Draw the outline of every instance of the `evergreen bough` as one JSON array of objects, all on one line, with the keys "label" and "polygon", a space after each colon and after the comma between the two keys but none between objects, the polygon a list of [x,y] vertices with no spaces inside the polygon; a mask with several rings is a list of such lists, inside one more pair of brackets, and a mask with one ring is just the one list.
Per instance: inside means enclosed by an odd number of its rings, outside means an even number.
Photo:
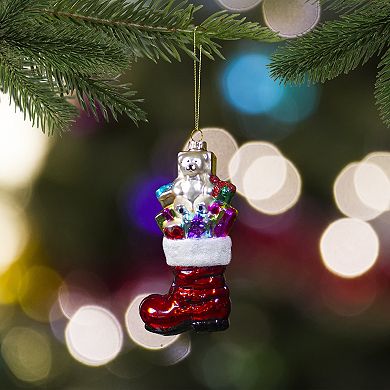
[{"label": "evergreen bough", "polygon": [[386,125],[390,127],[390,0],[323,0],[322,2],[326,8],[340,13],[340,17],[335,20],[325,22],[306,35],[298,38],[282,47],[273,55],[270,66],[271,74],[274,78],[286,83],[302,83],[306,81],[310,83],[324,82],[346,73],[365,63],[373,56],[381,56],[377,78],[375,85],[375,95],[381,118]]},{"label": "evergreen bough", "polygon": [[[180,61],[182,53],[193,56],[194,15],[201,7],[177,0],[138,0],[132,3],[125,0],[0,0],[0,91],[8,93],[13,101],[33,123],[50,133],[66,130],[78,114],[78,110],[68,101],[76,97],[84,110],[97,117],[100,111],[107,120],[124,113],[135,122],[146,120],[146,115],[139,105],[142,100],[135,97],[136,93],[129,84],[123,84],[118,81],[119,75],[141,56],[151,60]],[[271,76],[286,83],[324,82],[346,73],[367,62],[372,56],[381,55],[375,89],[375,95],[381,117],[386,125],[390,126],[390,0],[322,0],[324,7],[341,14],[338,19],[321,24],[311,32],[288,43],[274,54],[270,66]],[[215,56],[223,58],[219,41],[224,40],[249,39],[261,41],[276,41],[280,40],[274,33],[256,23],[246,21],[238,15],[219,12],[210,16],[197,27],[197,46],[202,45],[203,53],[212,60]]]},{"label": "evergreen bough", "polygon": [[[135,122],[146,120],[146,115],[139,105],[141,100],[136,98],[130,84],[121,84],[117,77],[139,57],[145,57],[153,61],[174,59],[179,61],[183,52],[193,57],[194,14],[201,8],[183,1],[169,0],[139,0],[132,3],[125,0],[0,0],[0,91],[8,93],[14,102],[33,123],[49,133],[66,130],[78,114],[78,110],[68,100],[77,97],[82,108],[97,117],[100,111],[107,120],[112,115],[115,119],[118,114],[125,114]],[[217,56],[223,58],[218,41],[223,40],[250,39],[262,41],[277,41],[277,35],[256,23],[249,22],[237,15],[219,12],[209,17],[198,26],[196,32],[198,46],[202,45],[202,52],[211,59]]]}]

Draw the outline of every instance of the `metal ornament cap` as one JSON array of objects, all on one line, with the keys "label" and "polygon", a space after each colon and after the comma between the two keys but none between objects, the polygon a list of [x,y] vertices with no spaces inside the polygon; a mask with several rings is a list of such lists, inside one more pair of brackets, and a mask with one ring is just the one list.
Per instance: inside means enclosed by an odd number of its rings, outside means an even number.
[{"label": "metal ornament cap", "polygon": [[207,144],[205,141],[199,140],[201,141],[190,140],[188,147],[188,150],[191,151],[207,151]]}]

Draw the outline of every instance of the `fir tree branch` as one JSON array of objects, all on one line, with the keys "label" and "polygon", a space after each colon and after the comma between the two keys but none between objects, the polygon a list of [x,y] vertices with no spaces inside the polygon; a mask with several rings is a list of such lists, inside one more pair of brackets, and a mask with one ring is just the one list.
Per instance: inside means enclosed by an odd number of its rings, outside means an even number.
[{"label": "fir tree branch", "polygon": [[91,74],[109,74],[116,75],[128,66],[131,57],[122,46],[105,36],[96,32],[91,31],[81,26],[74,31],[68,31],[55,21],[51,22],[50,25],[45,25],[44,28],[36,22],[26,20],[24,29],[18,29],[16,23],[14,28],[8,29],[7,37],[2,40],[10,47],[33,62],[42,65],[49,65],[54,68],[63,69],[72,69],[77,72]]},{"label": "fir tree branch", "polygon": [[37,76],[48,80],[51,85],[61,93],[64,97],[76,97],[80,103],[83,110],[94,116],[96,120],[99,120],[99,114],[103,114],[104,119],[109,120],[111,115],[116,121],[118,118],[118,114],[128,116],[136,124],[140,121],[147,121],[145,112],[137,105],[144,100],[133,98],[138,93],[130,88],[131,84],[121,84],[115,79],[104,80],[90,77],[89,76],[69,71],[62,72],[57,69],[53,69],[48,67],[42,67],[38,66],[31,69]]},{"label": "fir tree branch", "polygon": [[339,13],[344,12],[349,12],[354,11],[358,9],[367,5],[372,0],[321,0],[321,4],[325,10],[331,10]]},{"label": "fir tree branch", "polygon": [[380,69],[378,73],[376,82],[375,87],[375,95],[377,104],[379,108],[380,115],[383,121],[386,125],[390,127],[390,48],[384,55],[379,65]]},{"label": "fir tree branch", "polygon": [[0,87],[3,92],[9,94],[16,106],[20,108],[24,113],[25,118],[27,117],[32,121],[33,125],[41,126],[42,130],[46,131],[50,134],[57,130],[64,130],[74,118],[78,111],[64,99],[60,97],[47,81],[33,74],[21,61],[17,63],[13,56],[7,56],[7,52],[3,48],[0,52]]},{"label": "fir tree branch", "polygon": [[145,112],[137,105],[143,99],[132,99],[137,92],[130,89],[130,84],[114,84],[111,80],[107,82],[100,80],[78,78],[74,86],[78,99],[82,107],[85,111],[90,112],[98,119],[98,113],[101,112],[107,121],[111,114],[116,121],[118,114],[126,115],[137,124],[140,121],[147,121]]},{"label": "fir tree branch", "polygon": [[80,26],[76,28],[70,28],[57,20],[46,21],[37,19],[35,14],[28,7],[36,2],[29,0],[19,0],[11,1],[7,0],[5,4],[11,4],[3,10],[0,7],[0,42],[17,51],[34,62],[41,64],[47,64],[60,69],[73,69],[81,73],[98,74],[111,72],[117,74],[126,68],[131,58],[123,46],[105,34]]},{"label": "fir tree branch", "polygon": [[323,82],[334,78],[343,73],[348,73],[359,65],[363,64],[389,44],[390,30],[390,3],[385,3],[373,0],[376,4],[343,16],[339,20],[326,22],[315,30],[283,47],[274,54],[270,66],[272,76],[285,82],[291,82],[302,83],[307,76],[308,82]]},{"label": "fir tree branch", "polygon": [[[366,63],[372,56],[381,54],[390,44],[390,2],[382,0],[361,1],[357,0],[334,0],[334,9],[344,9],[345,11],[338,20],[325,22],[310,33],[291,42],[281,48],[273,55],[270,67],[272,77],[283,82],[302,83],[306,80],[310,83],[324,82],[334,78],[344,73],[348,73],[358,66]],[[382,69],[377,82],[377,98],[382,117],[387,125],[389,125],[390,108],[386,102],[386,98],[389,94],[387,75],[390,70],[388,61],[385,57],[381,64]]]},{"label": "fir tree branch", "polygon": [[[52,8],[44,8],[39,11],[45,14],[63,20],[70,20],[79,25],[83,24],[105,33],[122,43],[137,56],[145,56],[155,61],[161,58],[169,61],[171,57],[180,60],[179,49],[192,56],[192,48],[194,25],[194,15],[199,8],[185,1],[179,2],[174,0],[164,1],[159,0],[149,3],[144,0],[129,3],[124,0],[101,0],[101,7],[96,7],[96,0],[76,0],[70,4],[68,0],[58,0],[52,2]],[[221,57],[220,46],[214,40],[249,39],[275,41],[280,39],[272,31],[255,23],[246,22],[244,18],[238,18],[238,15],[228,15],[225,11],[213,15],[203,22],[197,32],[198,45],[202,45],[208,57],[213,58],[215,54]]]},{"label": "fir tree branch", "polygon": [[[0,47],[6,48],[7,55],[0,56],[3,90],[11,91],[10,79],[15,83],[14,97],[16,105],[25,110],[36,123],[44,121],[51,132],[57,125],[61,129],[67,128],[65,123],[71,119],[66,96],[75,92],[80,101],[82,108],[96,116],[100,109],[107,120],[112,115],[115,119],[118,114],[125,114],[136,122],[145,119],[145,113],[138,107],[139,99],[135,99],[129,85],[119,85],[116,81],[116,76],[127,68],[132,60],[138,57],[146,57],[154,61],[161,59],[169,61],[173,59],[180,60],[181,51],[193,57],[192,49],[194,28],[194,15],[199,8],[185,1],[167,0],[146,1],[140,0],[130,3],[126,0],[0,0]],[[197,29],[197,45],[203,45],[203,53],[213,59],[215,55],[222,57],[218,40],[248,39],[263,40],[278,40],[275,34],[268,29],[234,15],[218,13],[205,20]],[[53,99],[53,108],[48,102]],[[59,109],[53,110],[54,104]]]}]

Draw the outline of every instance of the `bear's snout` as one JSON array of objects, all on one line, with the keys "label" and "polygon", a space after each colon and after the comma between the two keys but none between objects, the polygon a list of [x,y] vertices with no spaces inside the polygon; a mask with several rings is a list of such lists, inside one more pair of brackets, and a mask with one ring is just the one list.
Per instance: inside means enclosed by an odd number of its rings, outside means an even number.
[{"label": "bear's snout", "polygon": [[195,164],[189,164],[186,169],[191,171],[195,171],[197,169],[197,165]]}]

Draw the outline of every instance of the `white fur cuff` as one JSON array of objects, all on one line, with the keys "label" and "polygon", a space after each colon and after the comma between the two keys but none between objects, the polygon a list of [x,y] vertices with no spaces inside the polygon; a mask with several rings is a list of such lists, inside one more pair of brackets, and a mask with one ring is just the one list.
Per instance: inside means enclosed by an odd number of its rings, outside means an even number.
[{"label": "white fur cuff", "polygon": [[171,266],[188,266],[201,267],[221,265],[226,265],[230,263],[231,257],[231,247],[232,245],[231,238],[227,236],[228,237],[213,238],[172,240],[172,239],[163,238],[163,248],[166,258],[167,264]]}]

